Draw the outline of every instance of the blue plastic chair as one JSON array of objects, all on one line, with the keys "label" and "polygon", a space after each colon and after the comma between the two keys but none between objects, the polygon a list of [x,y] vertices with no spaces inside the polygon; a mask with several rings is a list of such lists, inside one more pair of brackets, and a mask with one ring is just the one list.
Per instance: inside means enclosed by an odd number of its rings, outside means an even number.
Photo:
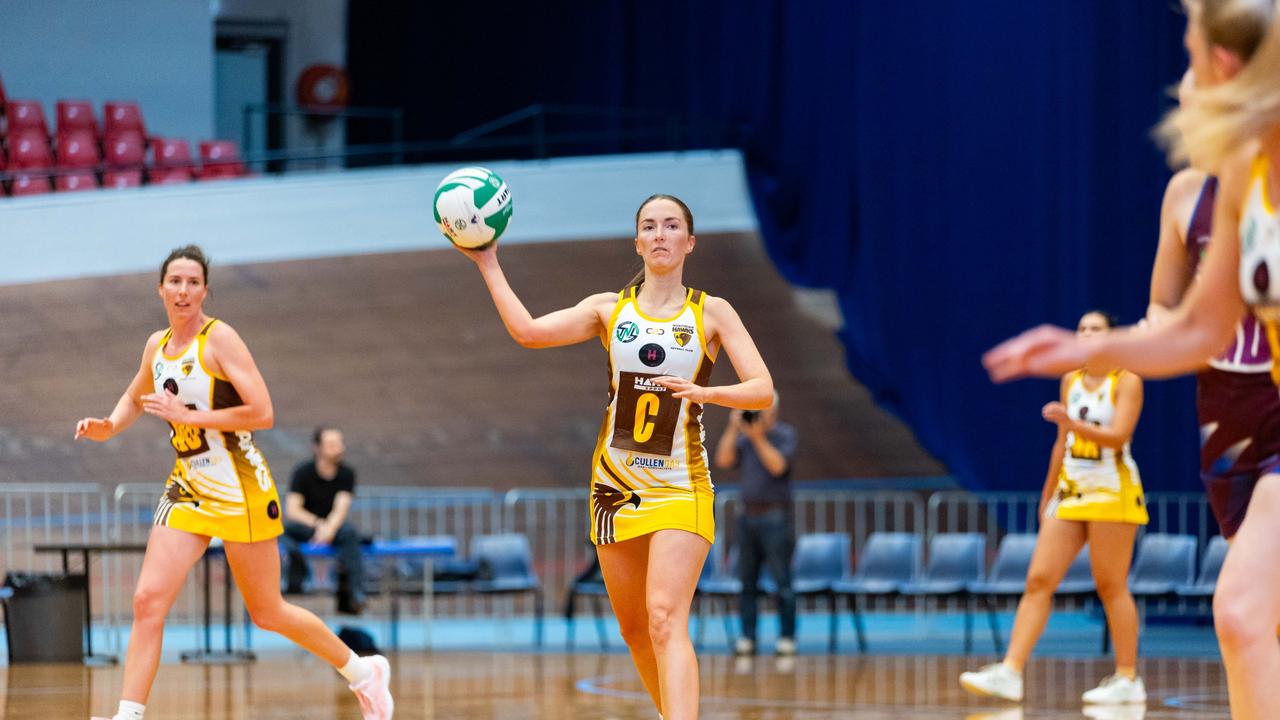
[{"label": "blue plastic chair", "polygon": [[869,596],[890,596],[896,594],[903,584],[913,581],[917,577],[921,563],[921,537],[913,533],[874,532],[868,536],[858,560],[856,572],[849,576],[838,579],[832,583],[832,595],[850,597],[849,606],[860,652],[865,652],[867,648],[864,624],[859,605]]},{"label": "blue plastic chair", "polygon": [[965,625],[964,646],[966,654],[972,650],[972,596],[967,593],[968,584],[984,579],[984,569],[986,546],[985,536],[978,533],[944,533],[933,536],[929,546],[929,558],[925,576],[919,580],[903,584],[899,591],[904,595],[922,597],[964,597],[966,601],[964,620]]},{"label": "blue plastic chair", "polygon": [[1212,597],[1215,591],[1217,579],[1228,550],[1228,544],[1225,538],[1219,535],[1212,538],[1207,545],[1202,559],[1200,572],[1195,582],[1175,588],[1175,593],[1181,597]]},{"label": "blue plastic chair", "polygon": [[528,593],[534,595],[535,609],[535,643],[541,647],[543,632],[543,595],[540,581],[533,570],[532,554],[528,540],[524,535],[516,533],[493,535],[481,535],[473,537],[470,544],[470,558],[480,564],[481,577],[471,584],[472,592],[484,595],[510,595]]},{"label": "blue plastic chair", "polygon": [[[833,653],[836,649],[836,639],[838,618],[833,583],[851,574],[851,537],[846,533],[811,533],[798,536],[792,559],[792,589],[797,598],[808,597],[824,597],[828,599],[830,615],[829,632],[829,648]],[[769,583],[774,586],[771,594],[776,593],[776,583]]]},{"label": "blue plastic chair", "polygon": [[1089,546],[1087,542],[1081,549],[1069,567],[1063,579],[1055,590],[1056,595],[1092,595],[1096,590],[1096,585],[1092,573]]},{"label": "blue plastic chair", "polygon": [[1195,580],[1195,565],[1198,541],[1194,535],[1155,533],[1147,533],[1139,541],[1134,562],[1128,580],[1130,590],[1136,598],[1150,599],[1174,594],[1176,588],[1192,584]]},{"label": "blue plastic chair", "polygon": [[598,561],[593,561],[590,575],[581,575],[572,582],[568,591],[565,610],[566,632],[566,644],[569,649],[574,648],[577,599],[585,597],[590,599],[595,622],[597,638],[602,649],[607,650],[609,646],[602,605],[607,602],[607,591]]},{"label": "blue plastic chair", "polygon": [[723,618],[726,637],[731,649],[736,635],[733,630],[731,609],[735,600],[740,596],[742,587],[740,580],[735,575],[737,548],[731,549],[726,563],[722,565],[718,559],[718,554],[714,545],[706,559],[696,589],[695,596],[698,606],[698,627],[696,637],[696,646],[701,648],[705,632],[705,611],[708,604],[714,612],[717,600],[722,601],[724,607]]},{"label": "blue plastic chair", "polygon": [[1003,646],[998,627],[994,600],[999,597],[1019,596],[1026,591],[1026,580],[1037,541],[1037,534],[1016,534],[1010,533],[1001,539],[988,579],[969,583],[968,591],[977,598],[987,613],[993,644],[997,654],[1003,654]]}]

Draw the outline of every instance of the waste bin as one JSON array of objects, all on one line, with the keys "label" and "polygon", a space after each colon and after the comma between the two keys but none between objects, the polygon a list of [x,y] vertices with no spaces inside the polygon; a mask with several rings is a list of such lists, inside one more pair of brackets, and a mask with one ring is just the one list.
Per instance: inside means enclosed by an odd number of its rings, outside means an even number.
[{"label": "waste bin", "polygon": [[38,662],[82,662],[83,656],[86,576],[25,572],[9,572],[5,578],[5,586],[13,593],[3,604],[9,663]]}]

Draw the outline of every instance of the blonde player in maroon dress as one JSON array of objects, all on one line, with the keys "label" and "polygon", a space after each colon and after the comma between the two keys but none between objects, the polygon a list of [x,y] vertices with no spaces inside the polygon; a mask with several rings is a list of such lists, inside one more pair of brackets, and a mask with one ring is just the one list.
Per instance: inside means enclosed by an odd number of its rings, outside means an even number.
[{"label": "blonde player in maroon dress", "polygon": [[383,657],[359,658],[311,612],[286,602],[280,592],[280,558],[276,537],[282,533],[280,501],[268,466],[253,442],[252,432],[272,427],[273,411],[268,389],[246,345],[234,329],[202,312],[207,293],[208,261],[199,247],[188,246],[174,250],[162,264],[159,290],[169,321],[168,329],[154,332],[145,345],[140,368],[108,418],[82,418],[74,436],[102,443],[127,429],[145,412],[166,421],[177,458],[158,505],[133,600],[134,617],[126,657],[120,707],[112,720],[141,720],[158,669],[165,618],[193,565],[202,557],[213,537],[223,540],[227,559],[246,608],[257,626],[282,634],[332,665],[348,680],[358,699],[364,720],[391,720],[393,711],[389,665]]},{"label": "blonde player in maroon dress", "polygon": [[[684,260],[695,249],[692,214],[682,201],[666,194],[649,197],[636,213],[635,252],[644,259],[643,281],[622,290],[591,295],[572,307],[534,318],[510,287],[497,260],[496,249],[463,251],[478,267],[510,336],[526,348],[544,348],[598,340],[608,353],[610,377],[609,401],[592,461],[591,538],[596,547],[612,607],[646,689],[664,720],[692,720],[698,716],[699,683],[697,662],[688,633],[689,610],[702,566],[714,538],[713,497],[701,420],[703,406],[710,403],[741,409],[765,409],[773,403],[772,379],[752,339],[729,302],[683,285]],[[707,386],[712,363],[722,348],[728,355],[741,382],[725,386]]]},{"label": "blonde player in maroon dress", "polygon": [[[1177,111],[1161,131],[1180,162],[1191,156],[1219,178],[1211,239],[1196,280],[1171,316],[1153,328],[1079,340],[1059,328],[1041,326],[1003,343],[984,355],[984,363],[995,381],[1054,373],[1084,365],[1121,366],[1149,378],[1194,372],[1236,340],[1239,321],[1251,310],[1262,324],[1274,359],[1280,346],[1280,181],[1280,26],[1272,0],[1187,0],[1188,24],[1185,40],[1198,86],[1189,104]],[[1214,595],[1214,622],[1226,670],[1232,715],[1237,720],[1273,720],[1280,717],[1280,648],[1275,633],[1280,621],[1280,535],[1280,457],[1268,454],[1259,465],[1247,507],[1223,564]],[[1250,27],[1266,29],[1249,61],[1224,51],[1223,40]],[[1250,441],[1274,447],[1280,437],[1280,425],[1259,425]],[[1232,78],[1210,87],[1206,79],[1225,76]]]}]

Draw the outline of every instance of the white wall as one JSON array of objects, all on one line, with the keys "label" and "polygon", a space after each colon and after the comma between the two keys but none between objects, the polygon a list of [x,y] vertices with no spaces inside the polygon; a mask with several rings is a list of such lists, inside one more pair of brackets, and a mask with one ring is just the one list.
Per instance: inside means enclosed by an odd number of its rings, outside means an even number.
[{"label": "white wall", "polygon": [[[190,242],[202,245],[220,265],[275,260],[449,247],[433,221],[431,202],[436,185],[454,166],[408,167],[290,175],[126,190],[60,194],[0,200],[0,284],[148,271],[175,246]],[[702,151],[496,163],[488,166],[504,178],[513,191],[514,216],[502,243],[634,236],[635,211],[644,197],[659,191],[684,198],[694,213],[698,233],[748,231],[757,229],[741,156],[737,151]]]},{"label": "white wall", "polygon": [[[288,25],[284,63],[285,105],[296,104],[296,83],[301,72],[309,65],[323,63],[346,67],[347,0],[211,0],[215,16],[219,20],[282,21]],[[286,121],[286,135],[289,147],[299,149],[340,148],[344,140],[341,121],[310,128],[303,118],[293,117]]]},{"label": "white wall", "polygon": [[52,133],[56,99],[87,99],[93,101],[101,123],[102,102],[113,98],[139,101],[150,133],[188,138],[194,142],[212,136],[212,89],[213,25],[210,16],[210,0],[0,0],[0,75],[9,98],[42,100]]}]

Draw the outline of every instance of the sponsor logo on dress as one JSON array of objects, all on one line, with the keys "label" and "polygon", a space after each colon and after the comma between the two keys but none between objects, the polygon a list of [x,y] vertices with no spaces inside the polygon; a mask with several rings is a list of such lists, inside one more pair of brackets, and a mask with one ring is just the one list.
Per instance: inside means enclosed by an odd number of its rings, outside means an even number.
[{"label": "sponsor logo on dress", "polygon": [[193,369],[195,362],[194,358],[187,358],[182,361],[181,370],[184,377],[189,376]]},{"label": "sponsor logo on dress", "polygon": [[667,392],[666,387],[653,381],[650,377],[636,376],[633,383],[633,389],[637,391],[658,393]]},{"label": "sponsor logo on dress", "polygon": [[674,459],[669,457],[663,458],[639,456],[630,453],[626,456],[625,465],[628,467],[636,467],[659,470],[672,470],[676,468],[676,464]]},{"label": "sponsor logo on dress", "polygon": [[665,334],[665,329],[660,327],[647,327],[645,331],[647,335],[661,335]]},{"label": "sponsor logo on dress", "polygon": [[615,331],[615,336],[618,341],[622,343],[629,343],[633,341],[638,337],[639,331],[637,324],[631,321],[624,321],[618,325]]},{"label": "sponsor logo on dress", "polygon": [[660,345],[653,343],[649,343],[639,348],[639,358],[642,363],[649,367],[656,367],[662,364],[665,360],[666,352]]},{"label": "sponsor logo on dress", "polygon": [[153,374],[154,372],[153,379],[158,379],[162,376],[164,366],[162,362],[157,362],[154,367]]}]

